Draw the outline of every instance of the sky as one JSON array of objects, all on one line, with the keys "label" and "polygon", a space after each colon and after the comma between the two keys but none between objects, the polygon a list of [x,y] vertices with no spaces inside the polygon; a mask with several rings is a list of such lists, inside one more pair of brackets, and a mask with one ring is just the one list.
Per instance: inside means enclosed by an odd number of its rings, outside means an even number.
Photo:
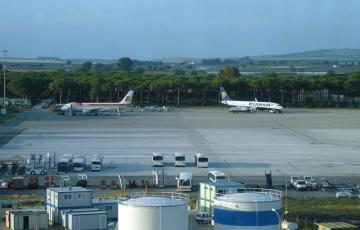
[{"label": "sky", "polygon": [[176,57],[217,58],[237,57],[288,53],[331,48],[360,48],[360,31],[359,22],[360,0],[60,0],[0,0],[0,49],[5,48],[9,49],[9,57],[25,57],[54,56],[64,58],[98,58],[115,59],[126,56],[141,60]]}]

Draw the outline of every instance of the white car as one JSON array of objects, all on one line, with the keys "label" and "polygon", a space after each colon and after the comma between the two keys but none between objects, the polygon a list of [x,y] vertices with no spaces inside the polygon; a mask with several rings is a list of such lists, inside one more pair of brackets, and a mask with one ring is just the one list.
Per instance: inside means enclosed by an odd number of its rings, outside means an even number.
[{"label": "white car", "polygon": [[295,186],[294,186],[297,191],[302,191],[300,190],[305,191],[307,189],[307,185],[305,180],[298,180],[295,182]]},{"label": "white car", "polygon": [[26,171],[26,175],[46,175],[46,170],[42,167],[38,167],[36,168],[27,168]]},{"label": "white car", "polygon": [[352,195],[351,191],[347,190],[338,190],[340,191],[336,192],[336,198],[351,198],[352,196]]}]

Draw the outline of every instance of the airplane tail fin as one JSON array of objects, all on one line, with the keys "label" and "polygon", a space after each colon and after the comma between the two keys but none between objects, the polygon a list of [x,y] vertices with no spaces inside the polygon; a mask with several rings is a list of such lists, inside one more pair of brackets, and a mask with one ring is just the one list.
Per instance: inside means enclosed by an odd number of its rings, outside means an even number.
[{"label": "airplane tail fin", "polygon": [[120,103],[121,104],[126,104],[130,105],[132,102],[134,91],[132,90],[130,90],[122,100]]},{"label": "airplane tail fin", "polygon": [[228,95],[224,89],[223,87],[220,87],[221,100],[223,101],[227,101],[232,100]]}]

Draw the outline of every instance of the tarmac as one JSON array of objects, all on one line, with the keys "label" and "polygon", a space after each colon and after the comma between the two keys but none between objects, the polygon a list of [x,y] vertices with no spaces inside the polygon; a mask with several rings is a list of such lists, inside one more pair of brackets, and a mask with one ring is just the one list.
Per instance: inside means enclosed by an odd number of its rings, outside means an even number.
[{"label": "tarmac", "polygon": [[[270,171],[276,176],[302,175],[346,177],[354,178],[359,176],[360,168],[360,110],[342,109],[287,109],[281,114],[262,112],[242,114],[229,113],[226,108],[181,108],[168,112],[129,112],[116,116],[61,116],[35,106],[1,125],[0,159],[10,159],[17,155],[25,158],[32,153],[40,153],[55,152],[58,156],[62,154],[84,154],[89,160],[92,154],[104,155],[105,169],[101,172],[102,176],[126,175],[131,176],[144,176],[151,175],[153,170],[164,170],[167,176],[176,176],[182,171],[192,172],[194,176],[204,177],[210,169],[218,169],[231,178],[255,176],[263,176],[265,170]],[[209,156],[209,169],[204,169],[194,167],[194,155],[197,151]],[[151,167],[151,156],[153,152],[165,153],[165,168],[155,168]],[[172,155],[175,151],[186,154],[187,167],[174,167],[172,163]],[[101,175],[95,172],[88,172],[92,174]]]}]

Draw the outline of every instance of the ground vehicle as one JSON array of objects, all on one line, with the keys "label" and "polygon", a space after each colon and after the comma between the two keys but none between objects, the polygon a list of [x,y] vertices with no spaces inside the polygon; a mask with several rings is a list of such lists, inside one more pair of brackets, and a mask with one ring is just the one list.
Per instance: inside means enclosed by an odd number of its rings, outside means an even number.
[{"label": "ground vehicle", "polygon": [[208,159],[204,154],[198,153],[196,154],[195,155],[195,166],[199,168],[201,167],[203,168],[207,168],[208,166]]},{"label": "ground vehicle", "polygon": [[346,189],[341,189],[337,192],[336,193],[336,198],[351,198],[352,196],[352,195],[351,191],[350,191]]},{"label": "ground vehicle", "polygon": [[207,212],[198,212],[196,215],[196,221],[199,225],[199,223],[206,224],[210,224],[212,222],[212,218],[213,219],[211,214]]},{"label": "ground vehicle", "polygon": [[94,171],[101,171],[102,167],[102,157],[98,155],[94,154],[93,156],[92,154],[91,163],[91,170]]},{"label": "ground vehicle", "polygon": [[290,182],[291,186],[295,188],[296,182],[301,178],[298,176],[291,176],[290,178]]},{"label": "ground vehicle", "polygon": [[87,187],[88,181],[88,179],[87,174],[78,174],[78,179],[76,185],[82,187]]},{"label": "ground vehicle", "polygon": [[28,175],[46,175],[46,170],[41,166],[36,166],[35,168],[31,168],[27,167],[26,170],[25,174]]},{"label": "ground vehicle", "polygon": [[307,185],[305,180],[298,180],[295,182],[295,186],[294,186],[297,191],[305,191],[307,189]]},{"label": "ground vehicle", "polygon": [[73,156],[70,154],[65,154],[61,156],[58,161],[58,172],[66,172],[66,173],[71,171],[72,169]]},{"label": "ground vehicle", "polygon": [[320,186],[323,188],[331,188],[334,186],[324,178],[321,178],[320,181]]},{"label": "ground vehicle", "polygon": [[317,190],[318,188],[318,187],[317,183],[315,179],[311,179],[308,183],[307,181],[308,188],[312,190]]},{"label": "ground vehicle", "polygon": [[186,165],[185,162],[185,155],[182,153],[174,153],[173,157],[174,163],[174,165],[175,167],[182,166],[184,167]]},{"label": "ground vehicle", "polygon": [[162,167],[163,165],[163,161],[164,155],[162,153],[154,152],[152,156],[152,165],[155,166]]},{"label": "ground vehicle", "polygon": [[176,178],[177,180],[177,191],[180,192],[191,192],[192,188],[192,173],[186,172],[181,172],[178,178]]},{"label": "ground vehicle", "polygon": [[214,171],[209,171],[208,174],[208,180],[212,182],[225,181],[226,179],[226,178],[225,174],[217,170],[212,170]]},{"label": "ground vehicle", "polygon": [[85,170],[86,163],[86,159],[85,156],[81,155],[80,156],[76,156],[73,160],[73,166],[72,164],[73,170],[73,171],[77,172],[81,172]]}]

